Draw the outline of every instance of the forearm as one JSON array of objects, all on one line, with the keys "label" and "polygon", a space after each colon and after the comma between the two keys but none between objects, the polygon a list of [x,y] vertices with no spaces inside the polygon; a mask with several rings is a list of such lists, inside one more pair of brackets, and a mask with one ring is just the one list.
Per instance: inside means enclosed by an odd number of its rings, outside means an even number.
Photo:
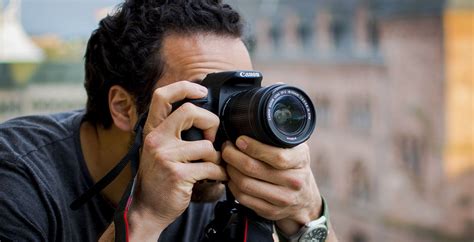
[{"label": "forearm", "polygon": [[321,205],[312,206],[313,208],[291,218],[281,219],[283,220],[276,221],[276,226],[278,232],[284,240],[289,239],[293,240],[299,237],[304,235],[302,234],[308,233],[308,229],[314,228],[314,226],[320,226],[323,224],[326,226],[328,234],[325,241],[332,242],[337,241],[335,233],[331,224],[329,220],[329,215],[327,205],[323,199],[320,199],[315,201]]},{"label": "forearm", "polygon": [[[144,216],[143,213],[136,212],[132,212],[128,217],[129,227],[129,241],[153,241],[153,242],[157,241],[162,231],[163,231],[162,226],[153,223]],[[115,241],[115,226],[113,221],[105,231],[100,238],[98,242],[111,242]]]},{"label": "forearm", "polygon": [[136,241],[145,242],[149,241],[156,242],[160,236],[161,232],[166,228],[166,225],[162,225],[153,218],[150,218],[150,214],[145,211],[138,211],[137,209],[132,211],[132,212],[129,216],[129,241],[134,242]]},{"label": "forearm", "polygon": [[[331,223],[328,223],[328,234],[326,239],[325,242],[338,242],[336,234],[334,231],[333,227]],[[275,241],[283,242],[287,240],[285,239],[280,237],[280,239]],[[280,228],[277,228],[277,234],[282,232]],[[298,230],[302,228],[300,227],[294,229],[297,229],[295,230],[296,232],[294,233],[297,233]],[[277,224],[276,226],[278,226]],[[277,236],[276,234],[275,236]]]},{"label": "forearm", "polygon": [[115,229],[113,221],[108,227],[106,230],[102,235],[99,240],[99,242],[111,242],[115,241]]}]

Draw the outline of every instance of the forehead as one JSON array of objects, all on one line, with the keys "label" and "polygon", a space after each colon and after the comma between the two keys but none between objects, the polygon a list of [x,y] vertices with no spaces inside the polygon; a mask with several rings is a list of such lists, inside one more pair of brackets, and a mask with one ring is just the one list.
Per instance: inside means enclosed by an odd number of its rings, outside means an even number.
[{"label": "forehead", "polygon": [[224,71],[239,70],[251,70],[252,66],[248,51],[240,38],[236,38],[206,34],[182,35],[172,34],[164,38],[161,53],[165,64],[163,77],[158,82],[158,86],[162,86],[181,80],[197,81],[201,80],[209,73]]}]

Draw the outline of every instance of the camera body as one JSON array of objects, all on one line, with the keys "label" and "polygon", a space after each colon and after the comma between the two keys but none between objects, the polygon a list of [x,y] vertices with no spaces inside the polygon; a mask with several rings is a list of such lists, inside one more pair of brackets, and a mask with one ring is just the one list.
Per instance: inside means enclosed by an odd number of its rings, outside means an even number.
[{"label": "camera body", "polygon": [[[231,71],[208,74],[201,84],[208,88],[208,95],[201,99],[185,100],[176,104],[178,106],[185,102],[189,102],[215,113],[220,119],[220,124],[214,144],[215,148],[219,150],[223,142],[227,140],[234,142],[241,135],[246,135],[273,146],[290,148],[307,140],[313,131],[316,123],[316,115],[314,107],[308,96],[298,88],[281,84],[274,85],[267,87],[261,87],[262,73],[254,71]],[[194,127],[182,133],[182,140],[199,140],[203,139],[202,131]]]}]

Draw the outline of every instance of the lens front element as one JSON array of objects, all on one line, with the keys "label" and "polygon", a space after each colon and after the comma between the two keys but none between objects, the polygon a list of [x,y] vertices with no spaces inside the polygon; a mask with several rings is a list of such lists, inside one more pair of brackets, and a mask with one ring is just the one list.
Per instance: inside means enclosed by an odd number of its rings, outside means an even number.
[{"label": "lens front element", "polygon": [[276,103],[273,108],[273,120],[277,129],[283,133],[287,135],[294,135],[303,129],[306,122],[307,117],[305,109],[302,102],[294,96],[286,95],[275,101]]},{"label": "lens front element", "polygon": [[222,109],[221,127],[229,140],[234,141],[241,135],[246,135],[254,138],[264,143],[280,147],[290,148],[302,143],[308,139],[313,132],[316,122],[316,115],[314,107],[309,97],[301,90],[295,87],[284,85],[273,85],[267,87],[259,88],[255,88],[237,93],[227,99]]},{"label": "lens front element", "polygon": [[275,85],[268,87],[263,103],[264,115],[263,122],[267,136],[271,137],[271,140],[283,147],[292,147],[306,141],[310,136],[314,129],[316,122],[316,115],[314,107],[309,97],[301,90],[295,87],[284,85]]}]

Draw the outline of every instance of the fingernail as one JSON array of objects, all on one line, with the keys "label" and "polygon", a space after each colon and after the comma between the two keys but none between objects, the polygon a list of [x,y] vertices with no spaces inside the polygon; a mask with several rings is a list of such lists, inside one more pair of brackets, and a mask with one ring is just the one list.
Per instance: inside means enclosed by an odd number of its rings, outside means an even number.
[{"label": "fingernail", "polygon": [[228,141],[226,141],[224,142],[223,143],[221,147],[221,150],[223,150],[231,143]]},{"label": "fingernail", "polygon": [[208,93],[208,89],[207,88],[203,86],[199,86],[199,91],[204,94],[207,94]]},{"label": "fingernail", "polygon": [[238,138],[236,142],[237,147],[242,150],[245,150],[246,149],[248,144],[247,143],[243,138]]}]

